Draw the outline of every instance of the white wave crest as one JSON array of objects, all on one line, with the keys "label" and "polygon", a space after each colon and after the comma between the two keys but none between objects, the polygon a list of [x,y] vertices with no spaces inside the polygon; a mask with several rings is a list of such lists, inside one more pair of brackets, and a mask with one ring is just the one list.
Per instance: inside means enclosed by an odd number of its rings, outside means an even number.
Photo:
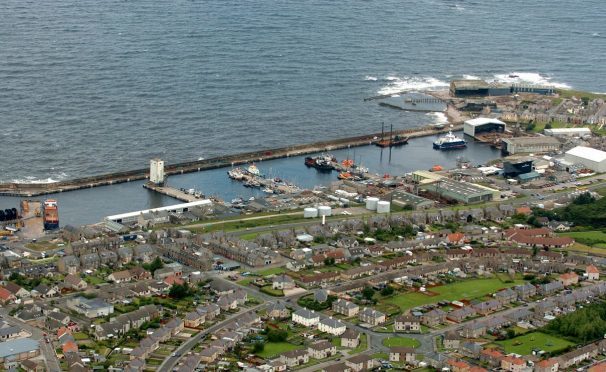
[{"label": "white wave crest", "polygon": [[480,80],[481,78],[475,75],[464,74],[463,76],[462,74],[462,78],[466,80]]},{"label": "white wave crest", "polygon": [[37,178],[33,176],[27,176],[24,178],[18,179],[14,179],[11,181],[12,183],[31,184],[40,184],[55,183],[59,182],[68,178],[68,176],[66,173],[62,172],[53,177],[49,177],[45,179],[39,178]]},{"label": "white wave crest", "polygon": [[433,117],[432,123],[435,124],[446,124],[448,123],[448,119],[446,115],[442,112],[432,112],[425,114],[428,116]]},{"label": "white wave crest", "polygon": [[377,93],[381,95],[391,95],[406,91],[417,91],[433,89],[441,89],[449,86],[449,83],[432,77],[401,77],[389,76],[384,79],[389,81],[389,84],[381,88]]},{"label": "white wave crest", "polygon": [[367,81],[377,81],[378,79],[377,77],[371,76],[366,76],[365,79]]},{"label": "white wave crest", "polygon": [[539,73],[531,72],[514,72],[507,74],[498,74],[494,75],[495,80],[499,82],[512,83],[525,83],[535,85],[541,85],[550,86],[556,88],[568,89],[572,87],[567,84],[559,82],[554,82],[551,77],[546,76]]}]

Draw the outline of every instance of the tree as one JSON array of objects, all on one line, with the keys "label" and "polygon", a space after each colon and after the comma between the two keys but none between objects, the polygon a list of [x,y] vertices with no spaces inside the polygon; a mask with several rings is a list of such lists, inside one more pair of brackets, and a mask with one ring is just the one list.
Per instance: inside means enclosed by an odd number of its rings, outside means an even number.
[{"label": "tree", "polygon": [[333,257],[326,257],[324,260],[324,265],[327,266],[331,266],[335,264],[335,258]]},{"label": "tree", "polygon": [[143,264],[143,268],[151,272],[152,275],[152,277],[155,272],[155,271],[164,267],[162,260],[161,261],[160,257],[156,257],[150,264]]},{"label": "tree", "polygon": [[170,297],[176,299],[181,299],[188,296],[190,294],[190,290],[188,285],[189,284],[186,283],[182,284],[173,284],[170,289],[169,294]]},{"label": "tree", "polygon": [[538,247],[535,245],[533,245],[532,254],[534,256],[536,256],[538,253]]},{"label": "tree", "polygon": [[552,125],[551,123],[547,123],[544,128],[545,129],[552,129]]},{"label": "tree", "polygon": [[394,289],[389,284],[382,289],[380,293],[384,296],[388,296],[394,293]]},{"label": "tree", "polygon": [[253,343],[253,352],[256,354],[260,353],[264,350],[265,344],[264,342],[258,341]]},{"label": "tree", "polygon": [[372,287],[365,287],[362,291],[362,295],[365,299],[370,301],[373,298],[375,291]]}]

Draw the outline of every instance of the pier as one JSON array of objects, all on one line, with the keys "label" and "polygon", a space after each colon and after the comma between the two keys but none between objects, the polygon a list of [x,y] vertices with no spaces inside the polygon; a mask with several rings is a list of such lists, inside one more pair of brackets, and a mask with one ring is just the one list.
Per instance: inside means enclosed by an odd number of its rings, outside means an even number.
[{"label": "pier", "polygon": [[[216,157],[212,158],[166,165],[165,170],[166,175],[174,175],[245,164],[255,162],[309,154],[368,145],[381,136],[380,132],[372,134],[292,146]],[[149,168],[118,172],[51,183],[39,184],[17,183],[6,183],[0,184],[0,195],[5,196],[31,197],[75,190],[84,189],[121,183],[142,180],[149,178]],[[398,131],[394,131],[393,135],[401,135],[413,138],[433,135],[448,132],[447,128],[437,129],[431,125],[418,128]],[[462,125],[455,125],[452,130],[462,130]]]},{"label": "pier", "polygon": [[193,194],[187,193],[179,189],[174,188],[169,186],[159,186],[151,182],[147,182],[142,186],[145,188],[159,193],[188,203],[204,199],[204,198],[201,194],[200,198]]}]

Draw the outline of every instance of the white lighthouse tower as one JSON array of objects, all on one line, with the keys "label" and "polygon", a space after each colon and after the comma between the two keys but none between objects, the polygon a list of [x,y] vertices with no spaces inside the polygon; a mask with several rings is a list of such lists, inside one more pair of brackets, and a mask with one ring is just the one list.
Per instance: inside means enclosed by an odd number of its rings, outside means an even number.
[{"label": "white lighthouse tower", "polygon": [[150,182],[158,186],[163,186],[165,179],[164,165],[164,161],[158,158],[150,160]]}]

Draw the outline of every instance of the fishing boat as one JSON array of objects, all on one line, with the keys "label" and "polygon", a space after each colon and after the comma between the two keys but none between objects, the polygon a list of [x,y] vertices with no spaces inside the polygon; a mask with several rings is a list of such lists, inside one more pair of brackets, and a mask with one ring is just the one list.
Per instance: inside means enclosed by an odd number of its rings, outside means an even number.
[{"label": "fishing boat", "polygon": [[407,144],[409,140],[409,137],[397,135],[393,136],[393,125],[390,126],[389,138],[384,138],[384,126],[382,123],[382,130],[381,139],[373,142],[377,146],[382,148],[399,146]]},{"label": "fishing boat", "polygon": [[320,171],[331,171],[335,168],[333,163],[337,161],[334,156],[326,154],[320,156],[314,157],[305,157],[305,164],[306,166],[315,168]]},{"label": "fishing boat", "polygon": [[260,170],[258,169],[254,163],[247,168],[247,172],[254,176],[261,176]]},{"label": "fishing boat", "polygon": [[461,149],[467,147],[466,141],[462,138],[458,137],[453,134],[451,129],[447,134],[439,138],[433,142],[433,148],[438,150],[442,150]]},{"label": "fishing boat", "polygon": [[340,172],[337,177],[342,180],[347,180],[352,178],[352,174],[349,172]]},{"label": "fishing boat", "polygon": [[238,168],[233,168],[235,169],[230,170],[227,172],[229,177],[232,179],[237,180],[241,180],[245,177],[244,176],[242,169]]}]

